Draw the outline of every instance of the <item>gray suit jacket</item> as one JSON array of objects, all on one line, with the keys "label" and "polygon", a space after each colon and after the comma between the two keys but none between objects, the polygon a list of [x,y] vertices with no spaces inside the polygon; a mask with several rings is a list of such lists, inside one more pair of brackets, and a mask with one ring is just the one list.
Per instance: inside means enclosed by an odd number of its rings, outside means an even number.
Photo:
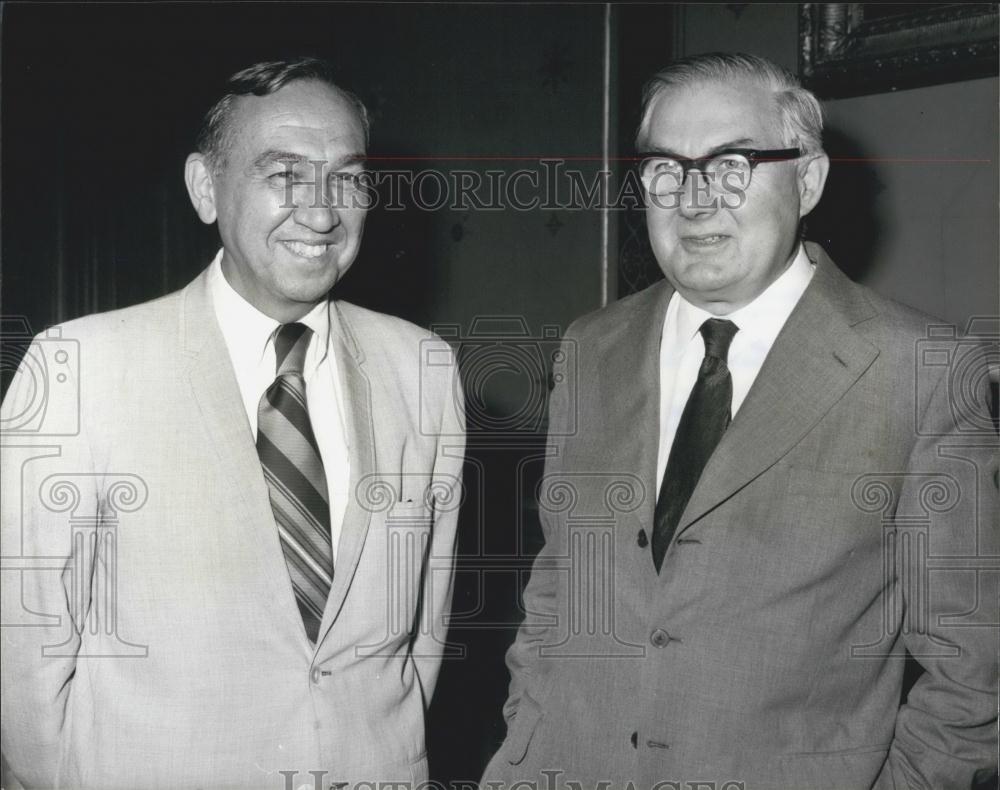
[{"label": "gray suit jacket", "polygon": [[[556,385],[550,406],[550,454],[539,498],[546,545],[536,560],[524,598],[527,616],[507,657],[512,677],[506,740],[487,770],[483,781],[536,780],[545,788],[570,780],[643,788],[704,787],[852,790],[864,788],[965,788],[996,761],[997,628],[996,437],[989,419],[968,411],[960,366],[974,383],[985,371],[985,356],[960,343],[928,340],[928,319],[847,280],[818,246],[806,246],[818,270],[770,352],[754,385],[706,468],[657,576],[648,545],[657,491],[658,344],[671,289],[664,282],[577,321],[566,334],[566,353],[578,355],[580,379]],[[926,669],[901,706],[905,645]]]},{"label": "gray suit jacket", "polygon": [[3,402],[3,512],[2,746],[13,771],[26,785],[75,788],[312,787],[316,770],[325,782],[418,781],[426,777],[424,719],[444,647],[443,619],[449,607],[464,438],[461,393],[448,344],[401,320],[338,302],[333,332],[348,424],[352,487],[336,557],[335,577],[315,649],[308,642],[297,610],[249,425],[203,275],[183,290],[147,304],[73,321],[36,340]]}]

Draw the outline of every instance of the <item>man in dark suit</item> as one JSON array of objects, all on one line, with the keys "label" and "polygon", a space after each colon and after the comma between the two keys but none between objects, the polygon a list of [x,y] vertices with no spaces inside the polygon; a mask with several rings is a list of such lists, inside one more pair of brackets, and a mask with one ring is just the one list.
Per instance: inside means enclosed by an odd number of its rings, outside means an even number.
[{"label": "man in dark suit", "polygon": [[[579,357],[579,381],[557,384],[550,405],[550,457],[539,495],[545,541],[524,596],[527,617],[507,658],[512,677],[505,742],[487,769],[483,786],[527,780],[549,788],[577,780],[584,786],[812,790],[969,787],[990,777],[996,763],[997,647],[996,437],[981,398],[958,399],[957,360],[964,359],[971,383],[985,381],[986,356],[975,346],[951,341],[933,349],[953,364],[931,366],[920,352],[932,320],[847,280],[819,246],[800,242],[799,224],[821,198],[829,164],[821,143],[822,117],[818,101],[784,70],[758,57],[724,54],[679,60],[648,83],[638,140],[651,246],[667,280],[575,322],[566,335]],[[907,649],[924,669],[901,704]],[[950,558],[952,571],[928,572],[927,556]]]}]

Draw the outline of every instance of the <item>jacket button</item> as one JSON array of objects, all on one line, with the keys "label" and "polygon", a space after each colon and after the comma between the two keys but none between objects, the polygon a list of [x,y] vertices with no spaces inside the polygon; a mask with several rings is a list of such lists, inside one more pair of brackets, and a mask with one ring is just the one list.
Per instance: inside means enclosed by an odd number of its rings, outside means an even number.
[{"label": "jacket button", "polygon": [[310,677],[313,684],[318,684],[320,679],[320,671],[316,666],[311,670]]},{"label": "jacket button", "polygon": [[651,633],[650,640],[652,645],[658,648],[664,648],[670,641],[670,636],[665,630],[657,628]]},{"label": "jacket button", "polygon": [[637,748],[638,735],[635,730],[630,737],[630,741],[633,748]]},{"label": "jacket button", "polygon": [[637,543],[640,548],[646,548],[648,545],[648,540],[646,532],[644,529],[640,529],[638,533],[637,539]]}]

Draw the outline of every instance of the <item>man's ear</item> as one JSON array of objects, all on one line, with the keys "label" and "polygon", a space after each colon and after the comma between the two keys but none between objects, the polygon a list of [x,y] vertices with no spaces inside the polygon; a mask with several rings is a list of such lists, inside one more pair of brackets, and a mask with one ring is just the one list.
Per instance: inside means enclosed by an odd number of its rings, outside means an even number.
[{"label": "man's ear", "polygon": [[798,183],[800,198],[799,214],[800,218],[810,213],[818,203],[822,195],[830,166],[829,157],[824,153],[810,155],[807,161],[799,167]]},{"label": "man's ear", "polygon": [[200,153],[192,153],[187,158],[184,172],[185,182],[190,199],[200,219],[206,224],[212,224],[217,219],[212,171],[204,156]]}]

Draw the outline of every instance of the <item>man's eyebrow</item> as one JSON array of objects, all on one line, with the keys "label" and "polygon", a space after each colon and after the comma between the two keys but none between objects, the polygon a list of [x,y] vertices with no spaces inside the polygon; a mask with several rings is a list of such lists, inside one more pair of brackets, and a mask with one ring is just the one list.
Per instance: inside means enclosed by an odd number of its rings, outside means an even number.
[{"label": "man's eyebrow", "polygon": [[[743,148],[754,145],[755,141],[751,138],[739,138],[739,139],[728,141],[709,149],[702,157],[708,157],[729,150]],[[681,159],[686,159],[690,158],[664,148],[653,148],[650,153],[662,154],[667,157]]]},{"label": "man's eyebrow", "polygon": [[285,164],[292,165],[301,164],[308,161],[307,157],[291,152],[281,150],[271,149],[264,152],[254,159],[253,164],[254,168],[262,170],[267,168],[274,164]]},{"label": "man's eyebrow", "polygon": [[331,164],[331,169],[337,169],[342,167],[355,165],[358,164],[365,164],[367,160],[367,155],[364,153],[350,153],[332,163]]}]

